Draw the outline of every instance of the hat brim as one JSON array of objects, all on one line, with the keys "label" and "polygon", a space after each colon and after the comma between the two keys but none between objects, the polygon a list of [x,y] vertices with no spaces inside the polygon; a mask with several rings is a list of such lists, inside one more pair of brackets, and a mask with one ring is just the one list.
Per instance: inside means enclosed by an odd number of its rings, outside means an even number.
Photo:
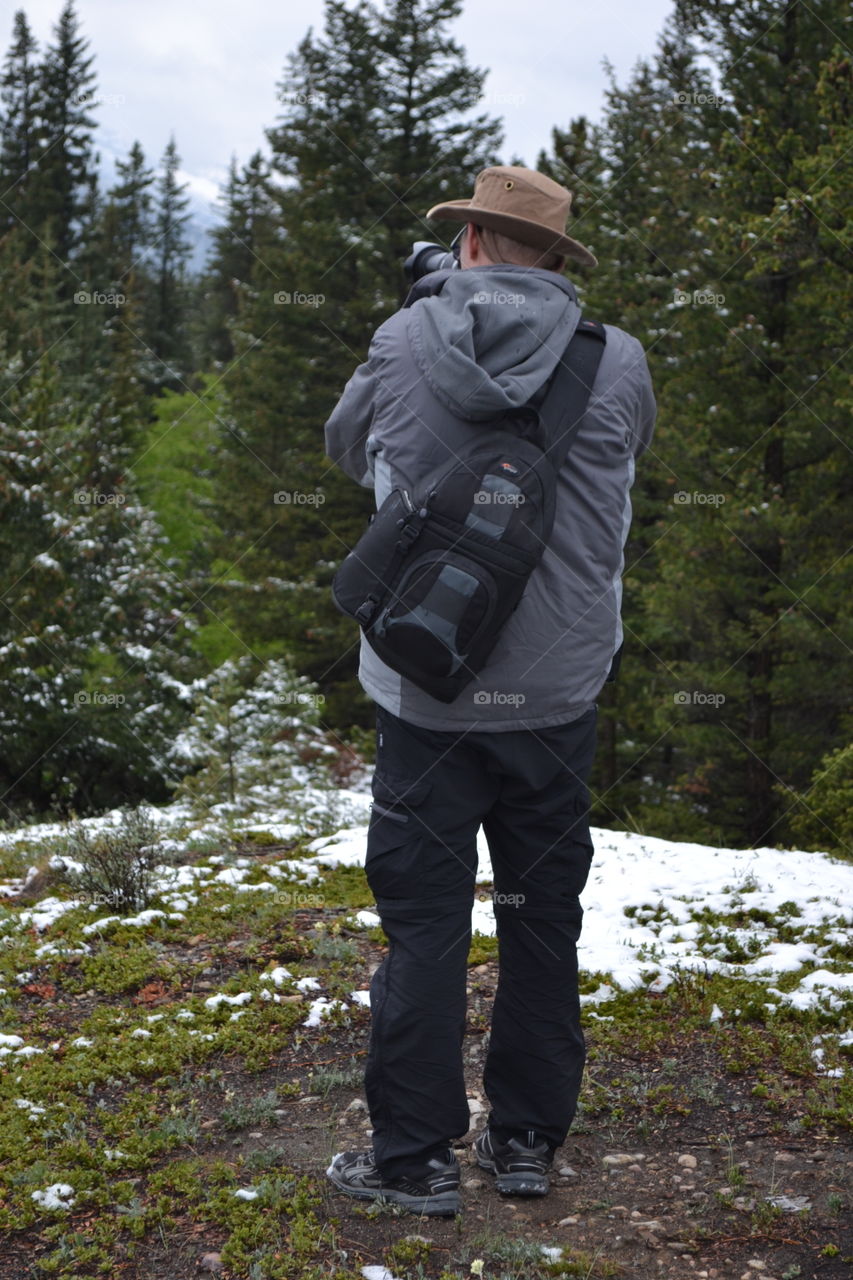
[{"label": "hat brim", "polygon": [[466,223],[470,222],[507,235],[541,250],[566,256],[587,266],[598,266],[598,260],[586,247],[567,235],[555,233],[552,229],[530,220],[489,210],[476,205],[471,198],[441,203],[432,207],[426,214],[426,218]]}]

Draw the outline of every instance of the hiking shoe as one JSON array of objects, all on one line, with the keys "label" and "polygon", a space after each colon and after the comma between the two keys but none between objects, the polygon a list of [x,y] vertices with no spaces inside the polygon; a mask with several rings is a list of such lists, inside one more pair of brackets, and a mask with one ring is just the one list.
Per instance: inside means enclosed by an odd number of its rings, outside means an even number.
[{"label": "hiking shoe", "polygon": [[487,1129],[475,1140],[474,1147],[478,1165],[496,1175],[496,1189],[503,1194],[526,1195],[530,1196],[547,1194],[550,1188],[548,1173],[553,1157],[553,1151],[544,1140],[536,1144],[534,1131],[527,1132],[526,1142],[514,1137],[503,1143]]},{"label": "hiking shoe", "polygon": [[454,1155],[450,1151],[446,1161],[436,1157],[429,1159],[426,1172],[416,1175],[401,1175],[385,1180],[376,1168],[374,1154],[372,1150],[366,1151],[337,1153],[326,1171],[327,1178],[341,1191],[361,1199],[370,1199],[398,1204],[410,1212],[432,1216],[448,1216],[457,1214],[462,1207],[459,1192],[459,1167]]}]

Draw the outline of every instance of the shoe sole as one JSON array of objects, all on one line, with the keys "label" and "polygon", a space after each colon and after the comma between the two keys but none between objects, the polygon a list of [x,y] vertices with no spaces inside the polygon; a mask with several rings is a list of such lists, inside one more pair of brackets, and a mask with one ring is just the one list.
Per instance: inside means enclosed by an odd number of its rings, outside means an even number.
[{"label": "shoe sole", "polygon": [[355,1198],[373,1200],[383,1203],[398,1204],[412,1213],[427,1216],[454,1216],[461,1211],[461,1198],[458,1191],[448,1191],[433,1196],[419,1197],[391,1189],[383,1190],[352,1187],[341,1181],[328,1169],[326,1175],[338,1190]]},{"label": "shoe sole", "polygon": [[532,1172],[497,1172],[494,1161],[486,1160],[478,1155],[477,1160],[479,1167],[488,1171],[494,1175],[496,1180],[496,1189],[501,1193],[507,1195],[534,1196],[544,1196],[550,1191],[550,1184],[546,1175],[539,1174]]}]

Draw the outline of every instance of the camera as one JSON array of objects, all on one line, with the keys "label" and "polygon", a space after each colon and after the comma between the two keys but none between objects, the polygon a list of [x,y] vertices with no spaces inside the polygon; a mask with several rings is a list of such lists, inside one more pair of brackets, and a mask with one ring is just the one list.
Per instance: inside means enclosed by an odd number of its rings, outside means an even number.
[{"label": "camera", "polygon": [[451,244],[449,251],[439,244],[423,241],[415,241],[411,253],[403,264],[406,277],[410,284],[414,284],[425,276],[435,271],[458,268],[462,236],[466,229],[464,224]]}]

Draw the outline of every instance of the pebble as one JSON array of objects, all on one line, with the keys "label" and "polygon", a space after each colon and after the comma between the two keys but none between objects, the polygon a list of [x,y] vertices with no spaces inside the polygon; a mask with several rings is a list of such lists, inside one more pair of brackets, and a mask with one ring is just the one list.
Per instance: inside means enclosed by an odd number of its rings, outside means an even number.
[{"label": "pebble", "polygon": [[349,1103],[345,1109],[347,1112],[358,1111],[366,1111],[366,1102],[360,1098],[355,1098]]},{"label": "pebble", "polygon": [[645,1160],[645,1156],[641,1154],[613,1153],[602,1157],[602,1163],[609,1167],[622,1167],[635,1164],[637,1162]]},{"label": "pebble", "polygon": [[558,1226],[578,1225],[579,1220],[577,1216],[568,1216],[558,1222]]},{"label": "pebble", "polygon": [[769,1195],[767,1199],[769,1203],[784,1212],[791,1213],[797,1213],[810,1210],[812,1208],[812,1204],[808,1197],[804,1195],[797,1196],[779,1195]]},{"label": "pebble", "polygon": [[689,1169],[696,1169],[698,1164],[697,1158],[691,1154],[683,1154],[678,1156],[677,1162],[679,1166]]},{"label": "pebble", "polygon": [[478,1189],[482,1188],[484,1184],[482,1180],[475,1178],[464,1179],[462,1185],[468,1189]]},{"label": "pebble", "polygon": [[766,1271],[766,1264],[763,1260],[757,1259],[752,1259],[747,1261],[746,1266],[758,1271]]},{"label": "pebble", "polygon": [[786,1163],[793,1162],[796,1158],[794,1154],[784,1151],[780,1152],[776,1152],[774,1157],[777,1163]]},{"label": "pebble", "polygon": [[565,1165],[558,1170],[558,1176],[567,1178],[580,1176],[571,1166]]}]

